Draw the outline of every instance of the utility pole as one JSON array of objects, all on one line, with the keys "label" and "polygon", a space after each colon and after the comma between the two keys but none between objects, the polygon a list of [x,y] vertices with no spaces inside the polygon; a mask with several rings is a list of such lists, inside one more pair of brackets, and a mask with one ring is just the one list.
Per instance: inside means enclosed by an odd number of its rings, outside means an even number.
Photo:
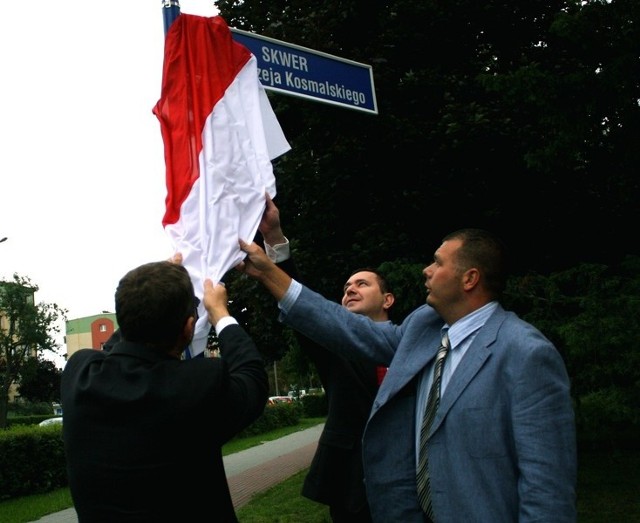
[{"label": "utility pole", "polygon": [[274,360],[273,366],[274,370],[274,377],[275,391],[275,395],[278,396],[279,396],[278,378],[277,375],[277,362]]}]

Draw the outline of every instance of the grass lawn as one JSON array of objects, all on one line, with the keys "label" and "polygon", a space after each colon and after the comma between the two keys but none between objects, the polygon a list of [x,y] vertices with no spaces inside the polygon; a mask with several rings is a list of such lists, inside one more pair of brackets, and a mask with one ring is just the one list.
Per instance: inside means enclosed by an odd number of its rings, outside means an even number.
[{"label": "grass lawn", "polygon": [[629,451],[609,453],[601,452],[582,452],[579,456],[577,501],[579,523],[640,523],[640,450],[630,450]]},{"label": "grass lawn", "polygon": [[[577,523],[640,523],[640,451],[626,451],[618,453],[585,452],[580,455],[578,474],[578,512]],[[253,498],[251,502],[237,511],[240,523],[331,523],[328,511],[324,506],[305,499],[300,495],[302,484],[306,471],[302,471],[288,480]]]},{"label": "grass lawn", "polygon": [[[579,457],[578,480],[578,523],[640,523],[640,450],[628,450],[623,452],[581,452]],[[241,523],[331,523],[327,507],[303,498],[300,494],[306,469],[276,486],[255,496],[250,503],[237,510],[238,517]],[[29,523],[43,516],[72,506],[69,490],[65,488],[49,493],[0,502],[0,523]],[[222,449],[225,455],[256,445],[263,441],[277,438],[294,431],[321,423],[324,419],[304,419],[301,426],[290,427],[244,440],[233,440]]]}]

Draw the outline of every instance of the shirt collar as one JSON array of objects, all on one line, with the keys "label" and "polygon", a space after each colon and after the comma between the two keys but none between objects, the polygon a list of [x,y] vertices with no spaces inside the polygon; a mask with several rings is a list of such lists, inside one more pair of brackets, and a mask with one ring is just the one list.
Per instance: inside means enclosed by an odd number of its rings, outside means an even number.
[{"label": "shirt collar", "polygon": [[498,301],[491,301],[480,308],[465,316],[456,322],[451,326],[444,324],[442,332],[447,328],[450,342],[450,346],[452,349],[458,346],[471,335],[481,328],[496,309],[498,305]]}]

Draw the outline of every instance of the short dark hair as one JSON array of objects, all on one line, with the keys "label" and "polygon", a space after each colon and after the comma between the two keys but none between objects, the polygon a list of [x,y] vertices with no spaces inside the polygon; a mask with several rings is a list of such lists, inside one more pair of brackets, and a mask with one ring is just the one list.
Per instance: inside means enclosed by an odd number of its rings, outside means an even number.
[{"label": "short dark hair", "polygon": [[462,244],[457,252],[456,263],[460,271],[464,272],[471,268],[478,268],[483,278],[485,288],[497,299],[501,297],[506,285],[508,273],[508,253],[505,245],[499,237],[492,233],[483,229],[473,228],[464,228],[451,233],[443,238],[443,242],[455,239],[461,240]]},{"label": "short dark hair", "polygon": [[349,275],[349,278],[355,274],[359,272],[370,272],[376,275],[377,282],[380,288],[383,293],[393,293],[391,286],[389,282],[382,272],[377,269],[369,267],[364,267],[353,270]]},{"label": "short dark hair", "polygon": [[195,314],[194,307],[194,291],[192,282],[187,271],[183,266],[165,261],[144,264],[130,271],[120,280],[115,295],[115,304],[116,316],[122,336],[126,340],[156,346],[165,349],[171,348],[182,334],[186,320]]}]

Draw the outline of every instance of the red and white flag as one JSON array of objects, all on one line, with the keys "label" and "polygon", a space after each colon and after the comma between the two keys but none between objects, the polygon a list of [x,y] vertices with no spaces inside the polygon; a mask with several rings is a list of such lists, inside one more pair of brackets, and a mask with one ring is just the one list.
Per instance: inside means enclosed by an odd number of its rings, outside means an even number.
[{"label": "red and white flag", "polygon": [[[265,206],[265,193],[275,198],[276,188],[271,161],[290,149],[258,77],[256,57],[244,46],[234,41],[226,21],[221,16],[209,17],[180,14],[171,25],[166,36],[161,96],[153,111],[160,121],[166,166],[166,211],[162,223],[175,251],[183,255],[183,264],[189,271],[198,298],[202,301],[204,278],[211,278],[215,283],[245,257],[238,247],[238,238],[253,241]],[[202,302],[199,309],[200,316],[190,351],[192,357],[204,352],[210,327]]]}]

